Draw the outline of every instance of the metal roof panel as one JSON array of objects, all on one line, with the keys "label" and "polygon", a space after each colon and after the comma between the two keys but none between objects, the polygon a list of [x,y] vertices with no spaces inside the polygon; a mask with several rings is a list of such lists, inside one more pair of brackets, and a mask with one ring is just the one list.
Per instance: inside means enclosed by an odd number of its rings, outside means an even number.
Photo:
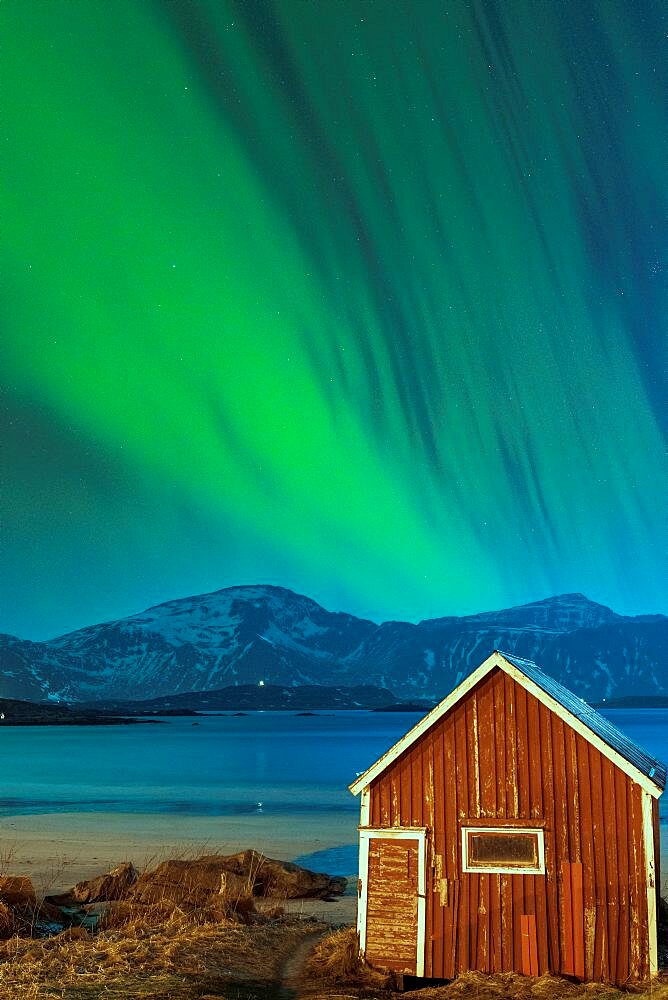
[{"label": "metal roof panel", "polygon": [[612,749],[635,767],[661,789],[666,787],[666,766],[651,755],[586,702],[543,671],[535,662],[515,656],[498,649],[500,655],[525,675],[594,733]]}]

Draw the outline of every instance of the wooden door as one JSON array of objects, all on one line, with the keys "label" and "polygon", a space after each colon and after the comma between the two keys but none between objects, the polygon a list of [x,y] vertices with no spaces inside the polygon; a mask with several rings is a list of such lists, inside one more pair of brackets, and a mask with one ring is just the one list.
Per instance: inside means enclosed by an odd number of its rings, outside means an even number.
[{"label": "wooden door", "polygon": [[394,839],[373,836],[369,841],[365,957],[372,964],[399,972],[413,975],[417,974],[419,865],[420,842],[416,839]]}]

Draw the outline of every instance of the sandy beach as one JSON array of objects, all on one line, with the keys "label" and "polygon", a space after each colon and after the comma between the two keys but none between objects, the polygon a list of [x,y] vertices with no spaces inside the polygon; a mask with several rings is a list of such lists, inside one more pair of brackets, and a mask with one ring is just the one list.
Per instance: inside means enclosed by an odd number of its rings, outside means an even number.
[{"label": "sandy beach", "polygon": [[[325,823],[322,816],[291,818],[272,817],[269,823],[263,816],[222,817],[183,817],[110,813],[60,813],[56,814],[7,817],[0,821],[0,869],[6,874],[29,874],[40,894],[62,892],[78,881],[94,877],[129,859],[140,869],[171,857],[192,857],[205,853],[232,854],[251,847],[279,860],[288,860],[356,842],[356,824],[348,817],[330,816]],[[298,901],[300,908],[336,923],[353,919],[355,900],[347,896],[336,904]],[[668,897],[668,843],[663,838],[660,875],[663,895]],[[312,868],[319,870],[321,866],[315,861]]]},{"label": "sandy beach", "polygon": [[280,860],[290,860],[296,857],[354,842],[357,827],[348,817],[330,816],[324,824],[321,816],[301,815],[298,820],[272,817],[270,821],[261,816],[223,817],[184,817],[113,813],[59,813],[55,814],[5,817],[0,822],[0,868],[7,874],[30,874],[38,891],[51,893],[62,891],[78,881],[102,873],[122,861],[129,860],[139,867],[170,857],[192,856],[203,853],[234,853],[252,847]]}]

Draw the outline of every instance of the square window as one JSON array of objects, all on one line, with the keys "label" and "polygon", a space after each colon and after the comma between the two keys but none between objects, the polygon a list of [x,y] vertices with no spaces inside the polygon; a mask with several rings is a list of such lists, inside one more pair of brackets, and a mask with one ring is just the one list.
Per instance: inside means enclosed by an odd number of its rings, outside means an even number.
[{"label": "square window", "polygon": [[542,829],[530,829],[510,827],[479,828],[466,827],[462,829],[462,868],[464,872],[478,872],[520,874],[539,874],[544,872],[544,834]]}]

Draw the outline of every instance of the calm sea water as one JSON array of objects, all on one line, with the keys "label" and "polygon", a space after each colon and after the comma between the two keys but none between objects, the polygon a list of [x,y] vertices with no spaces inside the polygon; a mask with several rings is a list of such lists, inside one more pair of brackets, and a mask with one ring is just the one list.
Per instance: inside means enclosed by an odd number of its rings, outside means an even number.
[{"label": "calm sea water", "polygon": [[[338,848],[307,857],[310,865],[345,875],[355,870],[358,802],[347,790],[348,784],[412,726],[420,716],[410,713],[337,712],[332,715],[298,716],[288,713],[262,712],[240,717],[171,718],[165,724],[110,727],[3,727],[0,731],[0,816],[70,813],[169,814],[185,817],[257,815],[268,825],[307,813],[320,815],[324,826],[333,816],[349,825],[349,841]],[[668,710],[608,710],[605,714],[629,736],[661,760],[668,760]],[[668,838],[668,794],[661,805],[662,831]]]}]

